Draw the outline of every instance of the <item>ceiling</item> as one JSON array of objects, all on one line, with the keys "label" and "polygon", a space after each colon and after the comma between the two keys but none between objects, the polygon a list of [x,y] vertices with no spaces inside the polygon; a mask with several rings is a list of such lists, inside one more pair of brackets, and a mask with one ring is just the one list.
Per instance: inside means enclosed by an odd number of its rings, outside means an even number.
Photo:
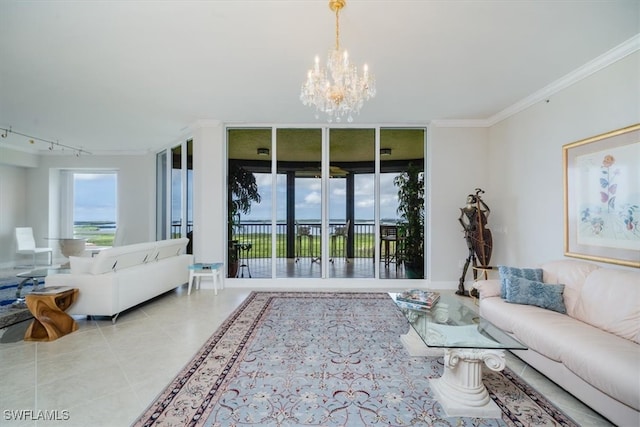
[{"label": "ceiling", "polygon": [[[334,18],[326,0],[255,1],[16,1],[0,0],[0,126],[31,136],[83,148],[94,153],[155,151],[188,136],[194,123],[206,118],[236,125],[244,123],[325,124],[325,118],[315,119],[315,112],[299,102],[300,87],[317,53],[323,60],[334,41]],[[340,17],[342,46],[348,49],[352,60],[359,65],[366,62],[377,81],[377,97],[366,103],[354,124],[425,124],[433,120],[487,120],[640,33],[640,2],[636,0],[495,0],[403,1],[349,0]],[[0,144],[47,150],[47,144],[28,144],[28,138],[10,133]]]}]

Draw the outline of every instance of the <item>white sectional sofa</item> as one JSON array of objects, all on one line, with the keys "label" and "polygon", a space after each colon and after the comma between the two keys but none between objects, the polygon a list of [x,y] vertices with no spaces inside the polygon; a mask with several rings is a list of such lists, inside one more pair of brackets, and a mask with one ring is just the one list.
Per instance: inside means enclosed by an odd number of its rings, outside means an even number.
[{"label": "white sectional sofa", "polygon": [[55,274],[45,277],[45,286],[70,286],[79,289],[78,299],[66,312],[70,314],[96,316],[111,316],[114,322],[121,312],[186,283],[189,276],[188,266],[194,261],[192,255],[184,254],[188,239],[182,238],[108,248],[101,251],[93,257],[70,257],[71,274]]},{"label": "white sectional sofa", "polygon": [[566,314],[532,305],[511,303],[501,297],[501,280],[480,280],[473,285],[480,292],[480,312],[483,317],[504,330],[528,346],[527,351],[512,351],[519,357],[608,419],[620,426],[640,426],[640,272],[636,270],[601,268],[596,264],[572,260],[559,260],[541,265],[544,284],[565,284],[561,297],[566,308]]}]

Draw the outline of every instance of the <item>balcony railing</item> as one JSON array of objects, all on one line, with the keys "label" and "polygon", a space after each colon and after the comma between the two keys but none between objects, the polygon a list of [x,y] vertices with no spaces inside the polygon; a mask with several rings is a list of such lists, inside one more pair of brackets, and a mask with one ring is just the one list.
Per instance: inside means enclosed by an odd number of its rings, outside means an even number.
[{"label": "balcony railing", "polygon": [[[175,238],[180,237],[181,229],[182,225],[181,221],[173,221],[171,225],[171,234],[172,238]],[[193,223],[194,222],[190,221],[187,224],[187,234],[191,232],[193,228]]]},{"label": "balcony railing", "polygon": [[[305,256],[312,254],[318,256],[321,252],[320,224],[299,222],[296,226],[309,227],[309,235],[298,238],[294,232],[294,251],[287,251],[288,233],[289,226],[285,223],[276,223],[276,258],[283,258],[292,257],[292,254],[301,254]],[[232,239],[242,243],[251,242],[251,250],[243,254],[243,258],[255,259],[260,258],[272,258],[272,223],[256,223],[242,222],[236,229]],[[375,225],[371,223],[353,223],[353,234],[349,236],[348,245],[353,247],[352,258],[373,258],[375,249]],[[342,237],[337,237],[334,246],[329,239],[329,257],[344,257],[345,243]],[[344,226],[344,223],[330,223],[329,231],[338,226]],[[297,246],[301,244],[301,249]]]}]

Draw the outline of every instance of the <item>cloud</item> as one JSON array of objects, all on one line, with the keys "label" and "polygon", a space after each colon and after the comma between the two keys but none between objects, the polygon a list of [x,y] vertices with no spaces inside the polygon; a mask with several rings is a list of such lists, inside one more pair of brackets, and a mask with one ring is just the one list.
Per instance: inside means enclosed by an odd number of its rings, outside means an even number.
[{"label": "cloud", "polygon": [[305,203],[310,204],[320,204],[321,202],[321,194],[317,192],[314,191],[306,195],[304,199]]}]

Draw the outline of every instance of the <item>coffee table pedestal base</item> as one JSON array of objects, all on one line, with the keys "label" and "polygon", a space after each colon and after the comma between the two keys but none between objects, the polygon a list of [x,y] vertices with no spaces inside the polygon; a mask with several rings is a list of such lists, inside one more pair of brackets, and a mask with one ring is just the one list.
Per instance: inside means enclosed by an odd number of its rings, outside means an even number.
[{"label": "coffee table pedestal base", "polygon": [[445,368],[443,377],[430,380],[430,384],[437,400],[442,406],[448,416],[464,416],[490,418],[500,418],[503,413],[490,397],[487,390],[482,381],[482,364],[494,371],[502,371],[505,366],[504,350],[482,349],[466,349],[454,348],[445,350],[444,362]]},{"label": "coffee table pedestal base", "polygon": [[408,333],[400,336],[400,339],[404,347],[411,357],[442,357],[445,349],[433,347],[427,347],[413,327],[411,327]]}]

